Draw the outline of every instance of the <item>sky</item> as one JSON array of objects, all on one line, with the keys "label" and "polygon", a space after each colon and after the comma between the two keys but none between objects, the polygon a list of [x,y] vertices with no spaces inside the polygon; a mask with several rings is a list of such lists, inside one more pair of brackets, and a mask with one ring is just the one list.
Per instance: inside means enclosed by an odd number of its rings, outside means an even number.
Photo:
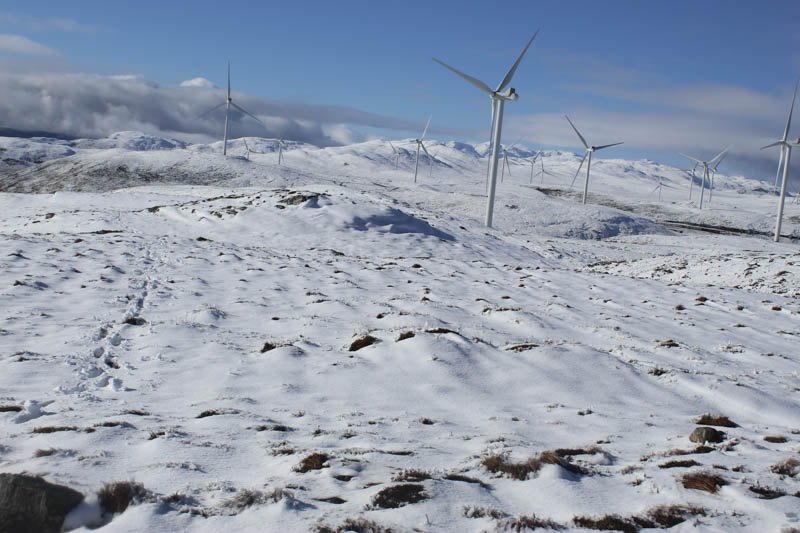
[{"label": "sky", "polygon": [[[377,137],[396,139],[418,136],[431,113],[431,138],[478,142],[488,140],[490,114],[489,97],[431,60],[432,56],[496,87],[535,30],[542,28],[511,82],[521,97],[505,107],[503,143],[521,142],[530,148],[580,150],[580,142],[562,115],[567,114],[591,144],[625,143],[597,156],[652,160],[682,166],[689,164],[678,151],[706,160],[733,144],[720,172],[774,181],[778,150],[758,150],[782,135],[800,68],[800,2],[688,1],[544,2],[510,0],[501,4],[465,1],[409,2],[245,2],[59,1],[39,0],[0,8],[0,128],[47,131],[78,136],[102,136],[118,130],[135,130],[205,142],[221,136],[223,113],[197,116],[224,100],[227,61],[231,61],[234,101],[261,119],[264,126],[240,114],[234,116],[230,134],[289,138],[321,145],[342,144]],[[797,124],[791,136],[800,136]]]}]

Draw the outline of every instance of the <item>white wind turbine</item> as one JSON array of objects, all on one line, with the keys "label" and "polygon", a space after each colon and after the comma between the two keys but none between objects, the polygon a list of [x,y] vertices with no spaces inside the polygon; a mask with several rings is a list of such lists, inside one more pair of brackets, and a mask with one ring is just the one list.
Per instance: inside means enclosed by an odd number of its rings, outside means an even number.
[{"label": "white wind turbine", "polygon": [[658,185],[652,190],[650,194],[652,195],[657,189],[658,191],[658,200],[661,201],[662,184],[662,180],[663,176],[660,175],[658,176],[659,180]]},{"label": "white wind turbine", "polygon": [[427,122],[422,134],[420,138],[413,140],[412,143],[416,143],[417,146],[416,151],[415,169],[414,176],[414,181],[416,184],[417,180],[418,166],[419,161],[420,147],[430,158],[430,155],[424,145],[423,140],[427,132],[432,116],[430,115]]},{"label": "white wind turbine", "polygon": [[[790,127],[793,109],[794,99],[789,113],[783,138],[762,148],[763,149],[775,146],[781,146],[782,150],[785,154],[783,158],[783,175],[781,183],[781,191],[778,209],[774,239],[775,243],[779,241],[787,186],[788,172],[790,161],[792,147],[796,147],[800,146],[800,137],[795,144],[786,141]],[[797,89],[796,84],[795,96]]]},{"label": "white wind turbine", "polygon": [[393,144],[389,141],[390,146],[395,156],[395,168],[397,169],[399,164],[399,160],[400,152],[395,148]]},{"label": "white wind turbine", "polygon": [[230,62],[228,62],[227,95],[226,101],[214,107],[198,117],[201,118],[209,114],[219,108],[225,105],[225,119],[224,132],[223,155],[226,155],[227,151],[228,127],[230,107],[233,106],[241,112],[249,116],[264,126],[263,122],[240,106],[233,102],[231,94],[230,69]]},{"label": "white wind turbine", "polygon": [[533,158],[528,160],[531,164],[530,184],[532,184],[533,179],[534,175],[535,163],[540,155],[542,154],[542,151],[540,151],[535,154]]},{"label": "white wind turbine", "polygon": [[[798,78],[795,89],[789,114],[789,118],[785,129],[784,134],[781,140],[786,143],[788,137],[790,126],[792,114],[797,92],[798,88],[798,85],[800,85],[800,78]],[[777,191],[778,182],[781,171],[781,167],[784,159],[785,153],[785,146],[781,145],[779,160],[774,187]]]},{"label": "white wind turbine", "polygon": [[582,203],[586,204],[590,171],[592,153],[599,150],[618,145],[623,144],[623,142],[619,142],[600,146],[589,146],[583,137],[571,121],[568,116],[564,115],[568,121],[586,149],[586,152],[570,186],[571,188],[581,169],[584,162],[588,155],[587,171],[584,185],[583,198]]},{"label": "white wind turbine", "polygon": [[486,84],[479,80],[463,73],[435,58],[433,60],[475,86],[490,96],[492,107],[492,122],[490,142],[492,152],[489,165],[489,190],[485,223],[488,228],[492,226],[494,202],[496,187],[496,177],[498,161],[498,154],[502,129],[503,110],[505,101],[518,101],[518,95],[513,87],[505,89],[510,83],[524,55],[539,32],[538,28],[536,33],[532,36],[520,55],[495,90],[491,90]]},{"label": "white wind turbine", "polygon": [[711,202],[713,194],[714,186],[714,178],[717,171],[718,167],[724,159],[726,155],[723,155],[717,162],[714,167],[710,169],[710,182],[709,199],[709,203]]},{"label": "white wind turbine", "polygon": [[[695,164],[691,171],[690,183],[689,196],[689,201],[691,201],[692,195],[693,184],[695,179],[695,171],[698,166],[696,162]],[[687,173],[689,172],[687,169]]]},{"label": "white wind turbine", "polygon": [[507,153],[511,149],[519,143],[517,142],[510,146],[502,149],[503,155],[503,163],[501,166],[501,183],[503,182],[504,176],[505,168],[508,168],[509,175],[512,176],[511,171]]},{"label": "white wind turbine", "polygon": [[543,185],[543,182],[545,174],[552,177],[556,178],[559,176],[557,176],[553,173],[545,169],[543,162],[544,158],[543,153],[540,159],[539,159],[541,167],[541,169],[539,173],[539,175],[541,175],[540,185]]},{"label": "white wind turbine", "polygon": [[706,177],[709,176],[709,166],[714,164],[717,160],[725,155],[729,148],[727,148],[707,162],[700,160],[682,153],[679,154],[697,163],[697,165],[703,165],[703,175],[701,183],[701,190],[700,203],[699,208],[702,209],[703,205]]}]

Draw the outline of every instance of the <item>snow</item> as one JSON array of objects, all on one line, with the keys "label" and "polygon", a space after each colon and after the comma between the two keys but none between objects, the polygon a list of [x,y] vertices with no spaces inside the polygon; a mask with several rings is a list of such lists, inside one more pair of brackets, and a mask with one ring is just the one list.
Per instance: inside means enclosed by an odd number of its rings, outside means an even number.
[{"label": "snow", "polygon": [[[67,524],[80,532],[104,523],[98,531],[303,531],[362,518],[399,531],[480,531],[503,527],[503,519],[467,518],[463,507],[495,508],[508,517],[533,514],[573,529],[575,516],[641,515],[658,505],[693,505],[707,510],[675,527],[676,531],[772,531],[799,526],[800,478],[771,471],[779,462],[800,456],[798,325],[800,207],[788,197],[782,243],[770,241],[776,197],[750,180],[717,175],[713,200],[701,211],[688,201],[688,182],[680,170],[648,161],[595,160],[587,206],[569,186],[581,158],[565,152],[545,152],[545,168],[557,176],[531,177],[528,148],[509,150],[512,173],[499,184],[494,229],[484,228],[485,146],[433,142],[427,148],[441,160],[432,169],[424,158],[414,185],[412,144],[398,140],[399,163],[386,140],[324,149],[288,141],[278,168],[275,140],[248,138],[249,160],[242,139],[230,140],[226,159],[220,142],[196,146],[124,131],[105,139],[72,141],[0,139],[18,161],[35,152],[54,156],[0,173],[3,237],[0,244],[0,405],[21,408],[0,412],[0,471],[34,473],[92,495],[106,483],[136,479],[154,496],[112,517],[103,516],[94,496],[73,513]],[[583,474],[549,463],[524,481],[492,474],[481,461],[497,453],[519,462],[551,449],[593,449],[594,453],[565,455]],[[426,500],[394,509],[373,509],[372,498],[408,470],[424,470]],[[687,438],[701,414],[726,415],[737,424],[709,454],[673,455],[696,448]],[[715,494],[682,487],[681,476],[688,471],[715,472],[729,482]],[[270,493],[277,488],[287,492],[240,510],[230,502],[246,490]],[[329,455],[324,468],[301,473],[295,467],[312,452]],[[774,499],[761,499],[750,488],[767,487],[787,494]],[[690,459],[700,465],[661,469],[668,461]],[[373,343],[351,352],[352,342],[370,335]],[[651,193],[662,175],[662,202]],[[75,428],[42,433],[36,428]]]}]

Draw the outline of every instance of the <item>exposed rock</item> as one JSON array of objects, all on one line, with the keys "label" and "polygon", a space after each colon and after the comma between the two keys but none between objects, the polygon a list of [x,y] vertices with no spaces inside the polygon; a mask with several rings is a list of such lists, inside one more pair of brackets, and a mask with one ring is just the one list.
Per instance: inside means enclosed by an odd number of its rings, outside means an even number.
[{"label": "exposed rock", "polygon": [[39,477],[17,474],[2,473],[0,477],[0,531],[19,533],[59,533],[67,514],[84,499],[84,495],[68,487],[52,484]]},{"label": "exposed rock", "polygon": [[690,441],[702,444],[706,442],[719,443],[725,439],[725,433],[710,427],[701,426],[694,429],[689,438]]}]

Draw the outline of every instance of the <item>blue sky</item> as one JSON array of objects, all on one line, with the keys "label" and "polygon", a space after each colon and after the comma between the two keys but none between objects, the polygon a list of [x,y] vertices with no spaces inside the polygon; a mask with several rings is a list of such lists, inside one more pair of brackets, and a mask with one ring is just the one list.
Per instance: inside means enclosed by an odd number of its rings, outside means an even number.
[{"label": "blue sky", "polygon": [[[529,146],[577,150],[578,141],[561,115],[567,112],[591,143],[626,141],[606,157],[648,158],[672,164],[683,163],[675,153],[680,149],[706,158],[733,142],[734,150],[727,172],[772,173],[778,154],[760,154],[756,146],[782,134],[796,76],[800,75],[800,2],[683,1],[637,2],[402,2],[149,2],[55,2],[41,0],[0,8],[0,73],[85,73],[106,76],[137,75],[166,89],[198,76],[224,87],[226,60],[231,59],[234,89],[247,95],[258,116],[300,114],[302,133],[315,121],[331,132],[337,120],[354,135],[413,136],[432,112],[431,135],[436,138],[481,141],[488,135],[489,98],[431,60],[434,56],[494,86],[498,83],[536,28],[542,29],[511,83],[521,95],[519,102],[507,104],[504,139],[509,144],[520,139]],[[0,108],[0,126],[18,127],[13,116]],[[74,124],[77,119],[63,120],[59,124]],[[259,134],[248,125],[246,134]]]}]

